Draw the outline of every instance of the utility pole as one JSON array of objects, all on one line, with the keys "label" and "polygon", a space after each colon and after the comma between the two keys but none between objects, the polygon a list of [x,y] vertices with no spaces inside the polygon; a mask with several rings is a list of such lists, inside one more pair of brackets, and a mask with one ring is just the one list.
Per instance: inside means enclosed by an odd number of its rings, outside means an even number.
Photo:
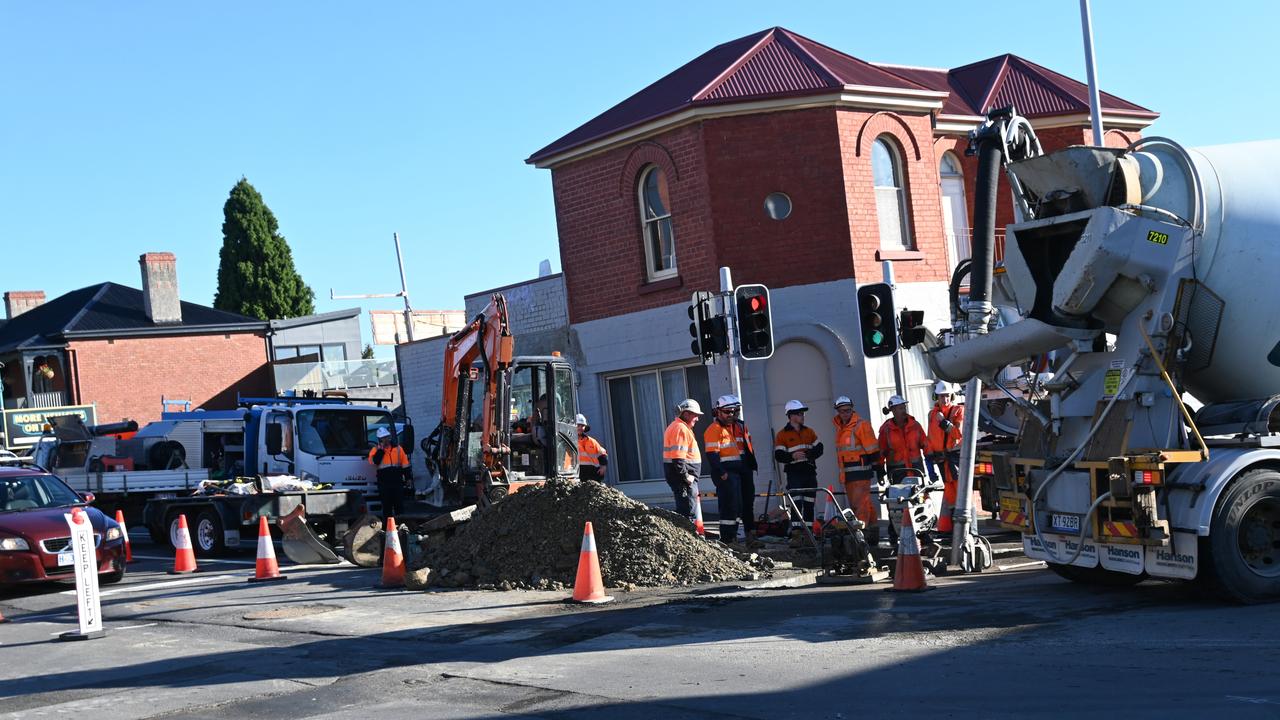
[{"label": "utility pole", "polygon": [[739,362],[737,350],[737,326],[736,305],[734,301],[734,288],[729,267],[720,267],[720,274],[722,307],[725,316],[729,318],[727,355],[729,359],[732,392],[741,402],[742,398],[740,385]]},{"label": "utility pole", "polygon": [[365,299],[380,298],[403,297],[404,301],[404,317],[406,328],[407,341],[415,341],[412,312],[398,233],[396,231],[393,235],[402,288],[399,293],[358,294],[354,295],[336,295],[331,287],[330,299]]},{"label": "utility pole", "polygon": [[1104,146],[1103,129],[1100,111],[1100,95],[1098,87],[1095,59],[1093,49],[1093,35],[1089,0],[1080,0],[1080,8],[1090,106],[1091,126],[1094,146]]}]

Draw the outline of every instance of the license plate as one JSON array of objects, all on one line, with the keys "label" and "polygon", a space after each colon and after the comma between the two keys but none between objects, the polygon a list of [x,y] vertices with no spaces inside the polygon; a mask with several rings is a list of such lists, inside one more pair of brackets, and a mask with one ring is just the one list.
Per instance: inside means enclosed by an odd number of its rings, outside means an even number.
[{"label": "license plate", "polygon": [[1054,531],[1061,532],[1079,533],[1080,529],[1080,515],[1064,513],[1051,513],[1051,526]]},{"label": "license plate", "polygon": [[73,552],[60,552],[57,556],[58,567],[74,565],[74,556]]}]

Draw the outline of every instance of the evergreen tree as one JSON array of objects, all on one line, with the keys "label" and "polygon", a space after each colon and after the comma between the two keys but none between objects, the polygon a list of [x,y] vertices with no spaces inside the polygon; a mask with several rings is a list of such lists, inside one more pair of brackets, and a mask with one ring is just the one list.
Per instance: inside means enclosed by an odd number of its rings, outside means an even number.
[{"label": "evergreen tree", "polygon": [[314,292],[303,281],[295,268],[290,248],[284,237],[279,234],[277,220],[257,190],[243,176],[232,189],[224,207],[223,237],[214,303],[215,308],[262,319],[280,319],[308,315],[314,313]]},{"label": "evergreen tree", "polygon": [[361,359],[374,359],[374,347],[370,344],[366,344],[363,349],[361,355]]}]

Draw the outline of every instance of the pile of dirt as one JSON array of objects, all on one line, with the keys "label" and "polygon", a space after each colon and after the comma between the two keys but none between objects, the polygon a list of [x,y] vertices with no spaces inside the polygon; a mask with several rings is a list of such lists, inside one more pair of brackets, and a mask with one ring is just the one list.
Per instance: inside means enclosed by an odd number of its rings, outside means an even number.
[{"label": "pile of dirt", "polygon": [[410,569],[430,567],[430,584],[445,587],[492,587],[500,589],[562,589],[573,585],[579,559],[585,521],[592,521],[604,584],[609,587],[659,586],[750,579],[771,565],[767,559],[757,560],[756,568],[720,545],[697,538],[688,520],[670,511],[651,508],[599,483],[554,480],[537,487],[527,487],[477,514],[441,546],[430,541],[421,553],[411,552]]}]

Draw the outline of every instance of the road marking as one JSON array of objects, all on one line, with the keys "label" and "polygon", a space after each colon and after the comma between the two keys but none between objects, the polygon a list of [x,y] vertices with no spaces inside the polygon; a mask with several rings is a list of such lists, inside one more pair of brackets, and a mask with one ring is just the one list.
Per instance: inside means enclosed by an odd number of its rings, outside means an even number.
[{"label": "road marking", "polygon": [[[257,561],[211,558],[199,558],[198,563],[223,563],[232,564],[255,565]],[[134,554],[133,557],[141,559],[154,560],[172,561],[173,557],[152,556],[146,555]]]},{"label": "road marking", "polygon": [[1265,698],[1260,698],[1241,696],[1227,695],[1226,699],[1239,702],[1260,705],[1280,705],[1280,702]]},{"label": "road marking", "polygon": [[1000,570],[1011,570],[1036,566],[1043,566],[1045,565],[1044,561],[1033,561],[1031,562],[1021,563],[1009,565],[1002,565],[998,566]]},{"label": "road marking", "polygon": [[[131,585],[102,592],[101,596],[108,596],[117,594],[134,592],[208,582],[216,580],[229,579],[235,577],[231,575],[213,575],[211,576],[199,576],[177,580],[139,585]],[[60,593],[66,595],[76,595],[75,589]]]},{"label": "road marking", "polygon": [[127,630],[136,629],[154,626],[159,624],[154,622],[153,623],[149,623],[131,626],[115,627],[110,629],[115,630]]}]

